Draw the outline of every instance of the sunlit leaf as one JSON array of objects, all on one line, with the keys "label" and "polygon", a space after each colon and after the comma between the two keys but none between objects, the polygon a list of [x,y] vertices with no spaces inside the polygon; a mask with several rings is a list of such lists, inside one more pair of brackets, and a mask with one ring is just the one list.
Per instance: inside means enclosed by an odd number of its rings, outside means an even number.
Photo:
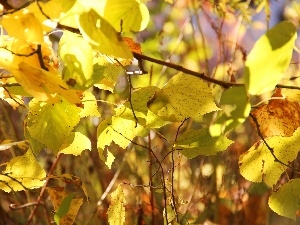
[{"label": "sunlit leaf", "polygon": [[156,93],[153,97],[148,103],[150,110],[159,116],[166,120],[173,121],[182,121],[186,118],[193,117],[198,117],[205,114],[219,109],[214,102],[212,96],[211,89],[200,79],[190,75],[179,73],[179,74],[170,79],[167,84],[163,87],[161,91]]},{"label": "sunlit leaf", "polygon": [[121,31],[121,25],[122,27],[122,31],[126,32],[127,31],[133,31],[137,32],[145,29],[149,21],[149,12],[146,6],[138,0],[128,0],[124,1],[120,0],[106,0],[106,5],[105,5],[103,17],[112,24],[116,31]]},{"label": "sunlit leaf", "polygon": [[[83,202],[83,198],[75,198],[71,199],[71,201],[70,205],[68,204],[71,197],[68,197],[61,209],[59,209],[63,212],[59,214],[63,214],[66,210],[67,212],[64,216],[59,218],[60,223],[58,224],[68,225],[72,225],[74,222],[80,208]],[[63,201],[67,196],[71,196],[65,192],[63,187],[53,187],[51,188],[47,188],[50,198],[55,210],[57,211],[63,202]],[[58,217],[59,216],[55,217],[58,218]]]},{"label": "sunlit leaf", "polygon": [[108,221],[110,225],[120,225],[124,224],[125,220],[125,209],[124,205],[125,203],[125,199],[123,191],[121,185],[118,185],[118,187],[111,195],[111,203],[108,209],[107,213],[108,217]]},{"label": "sunlit leaf", "polygon": [[129,102],[127,102],[122,106],[116,109],[115,110],[117,115],[123,118],[130,119],[135,121],[135,119],[133,115],[133,110],[138,120],[139,123],[146,127],[153,128],[158,128],[163,126],[169,123],[153,113],[147,106],[147,102],[151,100],[151,99],[155,93],[160,91],[160,89],[154,86],[147,86],[149,87],[142,88],[132,93],[131,100],[132,105],[133,109],[131,109],[131,106]]},{"label": "sunlit leaf", "polygon": [[43,102],[39,102],[34,99],[29,103],[30,109],[27,119],[27,125],[29,133],[31,137],[37,140],[52,150],[57,153],[60,149],[65,140],[71,133],[74,127],[79,123],[80,117],[79,118],[80,109],[73,104],[63,101],[53,104],[48,104]]},{"label": "sunlit leaf", "polygon": [[36,18],[34,14],[26,9],[21,9],[17,14],[19,15],[14,15],[17,13],[11,14],[7,14],[2,17],[2,21],[1,22],[3,27],[7,32],[10,36],[15,37],[21,40],[29,42],[37,43],[41,43],[44,41],[42,25],[38,19]]},{"label": "sunlit leaf", "polygon": [[196,130],[190,129],[185,132],[181,134],[175,143],[175,147],[178,149],[183,149],[179,151],[188,158],[193,158],[199,155],[214,155],[221,151],[223,151],[227,149],[229,145],[233,143],[234,142],[230,140],[224,136],[218,137],[211,137],[209,131],[205,128],[203,129]]},{"label": "sunlit leaf", "polygon": [[76,156],[81,155],[82,151],[87,150],[85,149],[91,150],[91,143],[89,139],[84,135],[79,132],[72,132],[64,141],[60,149],[59,153],[70,154],[74,155]]},{"label": "sunlit leaf", "polygon": [[36,160],[30,148],[24,155],[16,157],[6,164],[6,169],[0,173],[0,188],[6,192],[15,191],[20,191],[22,190],[38,188],[44,185],[45,181],[46,173]]},{"label": "sunlit leaf", "polygon": [[105,164],[109,167],[107,168],[111,169],[111,167],[115,159],[114,155],[109,151],[107,151],[107,158]]},{"label": "sunlit leaf", "polygon": [[243,75],[249,94],[254,95],[259,95],[265,92],[270,91],[274,89],[276,84],[282,79],[284,73],[288,67],[291,59],[294,45],[297,35],[295,26],[290,22],[285,21],[278,24],[266,32],[256,43],[251,51],[247,57],[246,63],[246,67]]},{"label": "sunlit leaf", "polygon": [[[241,175],[245,177],[248,180],[254,182],[265,182],[268,186],[272,186],[276,184],[281,175],[286,169],[287,167],[275,161],[275,160],[269,149],[267,147],[261,140],[255,144],[245,153],[241,155],[239,160],[240,170]],[[284,137],[278,136],[270,137],[265,139],[268,144],[273,150],[274,155],[283,163],[288,164],[292,162],[297,156],[299,151],[299,147],[300,129],[297,129],[291,137]]]},{"label": "sunlit leaf", "polygon": [[269,202],[268,201],[269,206],[273,211],[282,216],[283,216],[296,220],[296,213],[300,208],[299,194],[300,192],[300,179],[295,179],[291,180],[287,183],[281,186],[280,189],[270,195]]},{"label": "sunlit leaf", "polygon": [[100,117],[100,114],[98,110],[97,101],[94,95],[90,92],[87,91],[83,93],[82,103],[83,105],[83,110],[82,108],[80,113],[81,114],[79,114],[81,118],[85,117],[92,116]]},{"label": "sunlit leaf", "polygon": [[80,14],[78,21],[79,28],[84,38],[90,42],[93,46],[96,49],[102,53],[112,56],[117,57],[128,59],[132,58],[132,53],[124,42],[119,33],[103,18],[92,9],[87,12]]}]

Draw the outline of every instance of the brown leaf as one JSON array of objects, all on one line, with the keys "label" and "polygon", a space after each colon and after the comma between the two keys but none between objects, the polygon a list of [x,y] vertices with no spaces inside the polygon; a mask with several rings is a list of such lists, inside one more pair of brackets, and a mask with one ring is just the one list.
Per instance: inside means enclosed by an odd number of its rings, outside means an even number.
[{"label": "brown leaf", "polygon": [[[292,136],[293,132],[300,126],[300,108],[298,103],[289,101],[285,99],[271,99],[267,105],[263,105],[250,113],[256,118],[259,125],[259,129],[263,137],[278,136]],[[277,91],[272,97],[281,97],[281,93]],[[252,119],[251,122],[256,129],[258,128]]]}]

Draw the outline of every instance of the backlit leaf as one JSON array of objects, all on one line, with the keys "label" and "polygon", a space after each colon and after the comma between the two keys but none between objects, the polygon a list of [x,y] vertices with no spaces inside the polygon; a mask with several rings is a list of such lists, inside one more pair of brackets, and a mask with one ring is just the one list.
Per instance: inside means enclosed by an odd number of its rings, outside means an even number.
[{"label": "backlit leaf", "polygon": [[[269,149],[267,147],[261,140],[251,147],[248,151],[241,155],[239,160],[240,170],[241,175],[245,177],[248,180],[254,182],[265,182],[268,186],[272,186],[276,184],[282,173],[286,170],[286,166],[283,165],[278,162],[275,162],[275,160]],[[283,163],[288,164],[292,162],[297,156],[299,151],[299,147],[300,129],[298,128],[291,137],[286,137],[276,136],[270,137],[265,139],[268,144],[273,150],[274,155]]]},{"label": "backlit leaf", "polygon": [[180,73],[169,80],[167,84],[163,87],[161,91],[156,93],[153,97],[148,103],[150,110],[159,116],[166,120],[173,121],[182,121],[186,118],[193,117],[198,117],[205,114],[219,109],[214,102],[212,95],[211,90],[202,80],[193,76]]},{"label": "backlit leaf", "polygon": [[27,125],[29,133],[32,137],[52,150],[56,154],[61,147],[65,140],[71,133],[73,129],[79,122],[80,118],[79,114],[81,110],[73,104],[66,101],[61,100],[60,102],[53,104],[48,104],[44,102],[39,102],[34,99],[29,103],[30,109],[27,119]]},{"label": "backlit leaf", "polygon": [[27,146],[27,142],[25,141],[12,142],[11,140],[5,140],[1,142],[0,145],[0,151],[6,150],[12,147],[13,146],[18,146],[19,148],[23,148]]},{"label": "backlit leaf", "polygon": [[132,59],[132,53],[124,42],[119,33],[102,17],[95,11],[92,9],[87,12],[83,12],[83,13],[79,15],[78,24],[83,37],[91,43],[95,49],[104,54],[116,57],[128,59]]},{"label": "backlit leaf", "polygon": [[125,209],[124,205],[125,203],[125,199],[123,191],[121,185],[118,185],[118,187],[111,195],[111,203],[108,209],[107,213],[108,217],[108,221],[110,225],[120,225],[124,224],[125,220]]},{"label": "backlit leaf", "polygon": [[246,63],[246,67],[243,75],[249,94],[254,95],[259,95],[265,92],[270,91],[274,89],[276,84],[282,79],[283,75],[287,68],[290,62],[294,45],[297,35],[295,26],[290,22],[285,21],[278,24],[266,32],[256,43],[251,51],[247,57]]},{"label": "backlit leaf", "polygon": [[300,179],[295,179],[291,180],[287,183],[281,186],[280,189],[270,195],[269,202],[268,201],[269,206],[273,211],[282,216],[283,216],[296,220],[296,213],[300,208],[299,194],[300,192]]},{"label": "backlit leaf", "polygon": [[138,0],[128,0],[124,1],[120,0],[106,0],[106,5],[105,5],[103,17],[112,24],[116,31],[121,31],[121,22],[122,24],[122,31],[126,32],[127,31],[133,31],[137,32],[145,29],[149,21],[149,12],[146,6]]},{"label": "backlit leaf", "polygon": [[87,150],[85,149],[91,150],[91,143],[89,139],[84,135],[79,132],[72,132],[65,140],[62,145],[60,150],[59,153],[70,154],[74,155],[76,156],[81,155],[82,151]]},{"label": "backlit leaf", "polygon": [[39,164],[36,160],[30,148],[24,155],[16,157],[6,164],[6,169],[0,173],[0,188],[6,192],[15,191],[20,191],[22,190],[38,188],[44,185],[45,181],[46,173]]},{"label": "backlit leaf", "polygon": [[233,142],[225,137],[226,136],[216,137],[211,137],[209,131],[206,128],[197,130],[190,129],[185,132],[181,134],[175,143],[175,147],[178,149],[183,149],[179,152],[188,158],[193,158],[199,155],[214,155],[221,151],[223,151],[227,149],[229,145],[231,145]]}]

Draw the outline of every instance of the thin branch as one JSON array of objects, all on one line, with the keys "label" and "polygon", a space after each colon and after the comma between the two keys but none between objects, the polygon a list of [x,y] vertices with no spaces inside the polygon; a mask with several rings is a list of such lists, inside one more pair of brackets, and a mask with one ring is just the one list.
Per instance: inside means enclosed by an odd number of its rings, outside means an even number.
[{"label": "thin branch", "polygon": [[228,88],[234,86],[243,86],[244,84],[228,82],[223,81],[212,78],[204,75],[204,73],[200,73],[195,71],[190,70],[179,65],[167,62],[160,60],[141,54],[134,52],[132,52],[134,57],[139,60],[141,59],[155,63],[161,65],[163,65],[176,70],[202,79],[209,82],[214,83],[221,86],[225,88]]},{"label": "thin branch", "polygon": [[22,205],[12,204],[9,205],[9,208],[13,210],[17,210],[25,208],[31,206],[39,205],[39,204],[43,205],[45,203],[41,201],[39,202],[32,202],[26,203]]},{"label": "thin branch", "polygon": [[38,58],[41,68],[47,71],[49,71],[49,69],[45,66],[42,53],[41,46],[39,43],[37,46],[37,52]]},{"label": "thin branch", "polygon": [[30,215],[29,216],[26,225],[29,225],[32,221],[33,217],[35,214],[39,205],[42,200],[44,193],[49,182],[51,178],[52,173],[53,174],[56,167],[59,161],[62,156],[62,154],[58,154],[57,158],[56,158],[51,167],[47,175],[47,178],[44,185],[43,186],[36,202],[38,203],[34,208]]}]

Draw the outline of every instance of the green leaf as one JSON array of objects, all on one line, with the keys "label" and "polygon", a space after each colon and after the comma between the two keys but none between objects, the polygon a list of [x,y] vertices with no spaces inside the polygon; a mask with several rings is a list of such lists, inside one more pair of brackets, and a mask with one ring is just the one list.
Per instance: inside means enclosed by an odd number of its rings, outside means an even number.
[{"label": "green leaf", "polygon": [[181,73],[180,73],[169,80],[167,84],[163,87],[161,91],[156,93],[153,97],[148,103],[150,110],[159,116],[166,120],[175,122],[178,121],[182,121],[187,118],[192,117],[198,117],[205,114],[219,109],[214,102],[212,96],[211,89],[199,78]]},{"label": "green leaf", "polygon": [[118,185],[118,187],[111,195],[111,203],[108,209],[107,213],[108,217],[108,221],[110,225],[122,225],[125,221],[125,206],[124,208],[125,199],[123,191],[121,185]]},{"label": "green leaf", "polygon": [[91,116],[100,117],[100,112],[99,114],[98,107],[96,97],[90,92],[87,91],[83,93],[82,104],[83,102],[83,110],[82,108],[80,114],[80,118]]},{"label": "green leaf", "polygon": [[83,12],[83,13],[79,15],[78,24],[80,30],[84,38],[90,42],[93,46],[93,48],[104,54],[112,56],[126,59],[130,59],[133,57],[131,52],[121,37],[119,33],[102,17],[95,11],[92,9],[87,12]]},{"label": "green leaf", "polygon": [[268,203],[270,208],[275,212],[282,216],[283,216],[296,220],[296,213],[300,208],[300,201],[299,197],[300,189],[300,178],[291,180],[287,183],[281,186],[279,190],[273,193],[272,194],[269,199]]},{"label": "green leaf", "polygon": [[16,157],[6,164],[6,168],[0,175],[0,188],[6,192],[15,191],[20,191],[22,190],[38,188],[44,185],[45,181],[46,173],[36,160],[33,154],[31,149],[28,149],[24,155]]},{"label": "green leaf", "polygon": [[61,149],[58,153],[71,154],[76,156],[81,155],[82,151],[87,150],[85,149],[91,150],[91,143],[89,139],[84,135],[79,132],[72,132],[65,140],[61,147]]},{"label": "green leaf", "polygon": [[[149,102],[155,93],[160,91],[161,90],[157,87],[153,86],[149,86],[147,87],[141,88],[136,91],[132,93],[131,99],[133,110],[135,114],[138,119],[138,123],[145,127],[154,128],[159,128],[169,123],[153,113],[147,106],[147,102]],[[117,115],[123,118],[133,120],[135,121],[131,107],[130,103],[126,102],[124,105],[116,109],[115,108],[116,115]]]},{"label": "green leaf", "polygon": [[219,136],[224,133],[234,128],[245,121],[249,114],[251,109],[251,105],[248,98],[246,91],[245,86],[239,86],[237,87],[233,87],[225,90],[222,96],[219,104],[222,109],[221,115],[217,120],[214,125],[210,126],[210,131],[213,136]]},{"label": "green leaf", "polygon": [[190,129],[185,132],[181,134],[175,143],[175,147],[178,149],[182,149],[180,152],[188,158],[193,158],[199,155],[214,155],[221,151],[223,151],[227,149],[229,145],[231,145],[233,142],[225,137],[226,136],[216,137],[211,137],[208,129],[205,128],[203,129],[196,130]]},{"label": "green leaf", "polygon": [[[113,117],[101,121],[98,127],[97,132],[98,138],[97,145],[98,151],[100,148],[100,152],[113,141],[122,148],[125,149],[129,144],[133,138],[139,135],[144,131],[145,131],[145,128],[141,126],[134,121],[125,119],[122,118],[117,116],[113,116]],[[100,153],[100,158],[104,159],[103,158]]]},{"label": "green leaf", "polygon": [[[275,161],[275,160],[269,149],[267,147],[261,140],[255,144],[245,153],[241,155],[239,160],[240,172],[243,177],[250,181],[255,182],[265,182],[268,186],[272,186],[276,184],[281,175],[286,169],[287,167]],[[272,148],[275,155],[280,161],[286,164],[290,163],[297,157],[299,150],[300,127],[298,128],[291,137],[287,137],[275,136],[265,139],[269,146]]]},{"label": "green leaf", "polygon": [[[99,75],[93,72],[93,59],[92,48],[90,44],[79,35],[68,31],[64,31],[64,33],[59,43],[59,53],[64,63],[63,78],[65,82],[71,86],[76,89],[85,90],[90,87],[95,83],[99,81]],[[104,70],[104,67],[101,68]]]},{"label": "green leaf", "polygon": [[106,0],[106,3],[103,16],[117,31],[121,31],[121,20],[122,22],[122,32],[132,31],[136,32],[141,31],[145,29],[149,21],[149,12],[146,6],[138,0],[125,0],[127,1],[119,0]]},{"label": "green leaf", "polygon": [[70,195],[65,196],[60,205],[57,209],[54,215],[54,219],[57,224],[60,224],[60,219],[65,216],[68,212],[70,208],[73,197],[74,199],[74,194],[70,194]]},{"label": "green leaf", "polygon": [[249,94],[254,95],[259,95],[265,92],[273,90],[278,83],[282,78],[290,62],[294,45],[297,35],[295,26],[290,22],[285,21],[278,24],[266,32],[255,44],[253,48],[247,57],[246,63],[246,67],[243,75]]},{"label": "green leaf", "polygon": [[31,137],[37,140],[44,145],[54,151],[55,155],[61,147],[65,140],[71,133],[74,127],[79,123],[80,117],[79,118],[80,109],[74,105],[64,100],[60,102],[53,104],[48,104],[44,102],[39,102],[34,99],[29,103],[30,109],[27,119],[27,128]]}]

